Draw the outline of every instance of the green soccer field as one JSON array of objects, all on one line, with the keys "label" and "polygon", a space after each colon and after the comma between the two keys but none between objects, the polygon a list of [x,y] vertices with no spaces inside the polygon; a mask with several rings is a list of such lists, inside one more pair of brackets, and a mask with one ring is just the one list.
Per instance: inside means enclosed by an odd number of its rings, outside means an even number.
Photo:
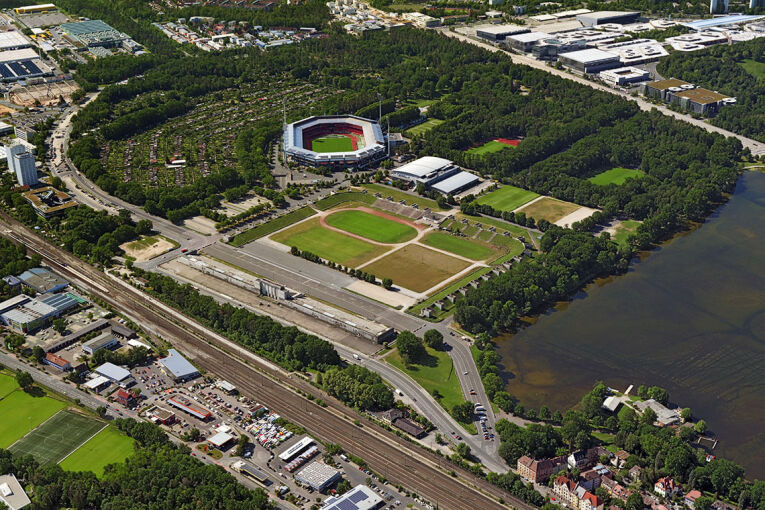
[{"label": "green soccer field", "polygon": [[1,399],[15,390],[19,388],[19,387],[14,377],[8,376],[0,373],[0,399]]},{"label": "green soccer field", "polygon": [[381,243],[400,243],[413,239],[418,234],[415,228],[365,212],[356,210],[346,210],[333,213],[325,218],[326,223],[331,226]]},{"label": "green soccer field", "polygon": [[483,205],[489,205],[496,210],[503,211],[512,211],[538,197],[537,193],[512,186],[503,186],[481,197],[476,201]]},{"label": "green soccer field", "polygon": [[355,267],[385,252],[390,248],[372,244],[323,227],[320,223],[318,218],[314,218],[279,232],[271,236],[271,239],[289,246],[297,246],[300,250],[311,252],[325,259],[350,267]]},{"label": "green soccer field", "polygon": [[601,186],[612,184],[620,185],[627,181],[628,179],[633,178],[637,179],[645,176],[644,172],[640,170],[618,167],[606,171],[589,178],[588,180],[594,184]]},{"label": "green soccer field", "polygon": [[474,260],[478,261],[487,259],[498,252],[488,246],[474,241],[452,235],[437,232],[433,232],[426,235],[422,240],[423,244]]},{"label": "green soccer field", "polygon": [[81,445],[100,429],[103,428],[104,424],[91,418],[66,411],[62,411],[55,415],[40,426],[29,433],[10,448],[11,452],[18,456],[31,455],[42,465],[47,465],[56,463]]},{"label": "green soccer field", "polygon": [[466,153],[470,154],[481,155],[489,153],[498,152],[504,149],[509,148],[515,148],[511,145],[503,143],[494,140],[490,140],[492,141],[487,142],[480,146],[472,148],[467,150]]},{"label": "green soccer field", "polygon": [[66,403],[47,397],[34,397],[18,389],[1,400],[0,401],[0,441],[0,448],[6,448],[25,435],[30,431],[65,407]]},{"label": "green soccer field", "polygon": [[61,468],[70,471],[91,471],[99,477],[103,475],[104,467],[110,464],[122,462],[133,453],[134,440],[123,434],[117,429],[111,426],[107,426],[86,442],[60,463]]},{"label": "green soccer field", "polygon": [[438,119],[432,118],[407,130],[405,134],[409,137],[420,135],[445,122],[445,121]]},{"label": "green soccer field", "polygon": [[353,144],[351,138],[344,136],[328,136],[315,139],[312,141],[311,146],[313,151],[321,153],[326,153],[349,152],[353,151]]}]

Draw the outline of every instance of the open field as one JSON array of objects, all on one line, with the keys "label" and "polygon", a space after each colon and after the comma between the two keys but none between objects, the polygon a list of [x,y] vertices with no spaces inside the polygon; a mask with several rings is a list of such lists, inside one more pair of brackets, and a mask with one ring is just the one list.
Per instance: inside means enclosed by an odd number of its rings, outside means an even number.
[{"label": "open field", "polygon": [[4,374],[0,374],[0,399],[2,399],[13,391],[19,388],[18,384],[16,383],[15,378]]},{"label": "open field", "polygon": [[612,235],[612,239],[618,244],[623,245],[627,245],[627,240],[629,236],[635,233],[638,227],[641,223],[640,221],[630,220],[623,220],[615,227],[615,231]]},{"label": "open field", "polygon": [[[418,317],[422,309],[431,306],[436,302],[444,299],[450,294],[456,291],[467,284],[471,281],[478,278],[492,270],[490,267],[481,267],[465,276],[443,287],[424,301],[408,309],[407,312]],[[444,311],[435,310],[435,314],[432,320],[439,321],[453,312],[455,306],[446,301],[447,304]]]},{"label": "open field", "polygon": [[236,235],[230,242],[233,246],[240,247],[252,241],[270,234],[307,218],[315,214],[315,211],[310,207],[306,206],[262,224]]},{"label": "open field", "polygon": [[621,185],[629,179],[632,178],[641,178],[646,175],[641,170],[622,168],[624,167],[618,167],[606,171],[589,178],[588,180],[594,184],[601,186],[612,184]]},{"label": "open field", "polygon": [[516,212],[523,212],[528,217],[532,217],[537,221],[544,219],[552,223],[561,219],[575,211],[581,207],[572,203],[562,201],[548,197],[544,197],[522,208]]},{"label": "open field", "polygon": [[103,475],[104,467],[113,463],[121,463],[133,453],[133,446],[134,440],[123,434],[113,426],[107,426],[61,462],[60,466],[64,469],[70,471],[90,471],[99,476]]},{"label": "open field", "polygon": [[314,203],[314,206],[321,211],[327,210],[342,203],[351,202],[359,202],[371,205],[378,199],[371,194],[358,192],[346,192],[342,193],[337,193],[329,196]]},{"label": "open field", "polygon": [[471,154],[477,155],[481,155],[489,153],[498,152],[504,149],[511,148],[514,146],[499,142],[495,140],[491,140],[481,145],[467,150],[466,153]]},{"label": "open field", "polygon": [[417,204],[420,209],[429,208],[434,211],[443,210],[437,205],[436,201],[413,194],[407,193],[395,188],[386,185],[370,183],[371,184],[364,184],[363,187],[372,193],[380,193],[384,199],[391,195],[396,202],[403,200],[409,205]]},{"label": "open field", "polygon": [[328,225],[378,242],[392,244],[401,243],[413,239],[417,234],[417,230],[413,227],[359,210],[341,210],[328,215],[324,218]]},{"label": "open field", "polygon": [[408,367],[405,366],[397,350],[393,349],[385,358],[386,361],[411,377],[432,395],[435,389],[444,397],[438,402],[448,410],[464,400],[457,375],[454,370],[453,363],[447,352],[438,351],[426,346],[427,354],[426,358]]},{"label": "open field", "polygon": [[505,211],[512,211],[538,197],[537,193],[512,186],[503,186],[479,198],[477,202],[483,205],[489,205],[496,210]]},{"label": "open field", "polygon": [[476,261],[486,260],[499,251],[493,249],[488,245],[483,243],[448,234],[437,232],[433,232],[427,234],[421,241],[422,243],[432,247],[447,251]]},{"label": "open field", "polygon": [[[473,222],[479,222],[485,226],[493,226],[500,235],[507,230],[514,237],[524,237],[530,242],[531,240],[529,232],[523,227],[505,222],[505,221],[487,216],[468,216],[458,212],[455,219],[460,220],[465,218]],[[458,220],[454,225],[462,225]],[[498,240],[496,239],[501,236],[495,236],[494,240]]]},{"label": "open field", "polygon": [[119,246],[125,251],[126,255],[132,257],[138,262],[147,261],[166,252],[179,247],[178,243],[170,240],[162,236],[150,236],[131,242]]},{"label": "open field", "polygon": [[746,72],[757,78],[761,80],[765,80],[765,62],[759,62],[755,60],[751,59],[746,59],[738,63],[742,67],[743,67]]},{"label": "open field", "polygon": [[371,244],[356,238],[344,235],[326,228],[322,227],[318,218],[314,218],[272,235],[271,239],[289,246],[296,246],[301,250],[313,253],[322,258],[350,267],[355,267],[385,252],[388,248]]},{"label": "open field", "polygon": [[0,448],[7,448],[30,431],[65,407],[65,403],[51,398],[42,396],[38,397],[33,396],[23,391],[19,390],[11,393],[0,401],[0,439]]},{"label": "open field", "polygon": [[405,132],[405,135],[409,137],[420,135],[439,125],[444,123],[445,121],[438,119],[433,118],[426,121],[418,125],[411,128]]},{"label": "open field", "polygon": [[415,244],[410,244],[364,267],[364,271],[371,273],[380,278],[391,278],[395,285],[401,286],[416,292],[423,292],[468,267],[469,263],[459,259],[437,252]]},{"label": "open field", "polygon": [[344,136],[327,136],[312,140],[311,146],[313,151],[321,153],[327,153],[348,152],[353,151],[353,143],[350,137]]},{"label": "open field", "polygon": [[53,464],[58,462],[81,445],[100,429],[104,427],[104,423],[95,420],[85,416],[65,411],[61,411],[57,414],[14,444],[10,449],[15,455],[32,455],[40,464],[45,465]]}]

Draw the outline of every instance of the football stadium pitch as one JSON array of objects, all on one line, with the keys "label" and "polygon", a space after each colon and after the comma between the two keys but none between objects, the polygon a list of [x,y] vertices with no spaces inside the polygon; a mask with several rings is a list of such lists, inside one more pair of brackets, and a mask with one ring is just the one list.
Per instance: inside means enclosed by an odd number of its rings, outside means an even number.
[{"label": "football stadium pitch", "polygon": [[437,252],[415,244],[410,244],[364,267],[363,271],[374,274],[378,278],[391,278],[395,284],[417,292],[423,292],[470,266],[466,261]]},{"label": "football stadium pitch", "polygon": [[618,167],[606,171],[589,178],[588,180],[594,184],[601,186],[612,184],[620,185],[627,181],[628,179],[633,178],[637,179],[646,176],[641,170],[622,168],[624,167]]},{"label": "football stadium pitch", "polygon": [[61,411],[25,436],[11,447],[10,451],[18,456],[31,455],[42,465],[48,465],[56,463],[81,445],[100,429],[104,427],[103,423],[81,415],[65,411]]},{"label": "football stadium pitch", "polygon": [[463,238],[452,235],[437,232],[433,232],[426,235],[421,241],[423,244],[459,255],[477,261],[486,260],[497,252],[487,245],[486,245]]},{"label": "football stadium pitch", "polygon": [[350,137],[343,135],[332,135],[314,139],[311,144],[311,147],[314,152],[323,153],[353,152],[353,143]]},{"label": "football stadium pitch", "polygon": [[134,440],[126,436],[112,426],[107,426],[100,431],[62,461],[59,466],[68,471],[90,471],[99,476],[103,475],[104,467],[110,464],[122,462],[133,453],[133,446]]},{"label": "football stadium pitch", "polygon": [[47,397],[34,397],[19,389],[9,394],[0,401],[0,441],[0,448],[7,448],[30,431],[65,407],[66,403]]},{"label": "football stadium pitch", "polygon": [[377,242],[392,244],[401,243],[413,239],[417,234],[417,230],[411,226],[366,212],[358,210],[345,210],[332,213],[325,217],[326,224],[338,229],[352,233]]},{"label": "football stadium pitch", "polygon": [[295,246],[301,250],[310,252],[322,258],[350,267],[355,267],[385,252],[389,248],[372,244],[322,227],[318,218],[314,218],[272,235],[271,239],[291,247]]},{"label": "football stadium pitch", "polygon": [[516,213],[523,212],[527,217],[531,217],[538,221],[544,219],[551,223],[553,223],[580,209],[580,206],[572,203],[562,201],[548,197],[544,197],[520,209]]},{"label": "football stadium pitch", "polygon": [[496,210],[503,211],[512,211],[538,197],[537,193],[512,186],[503,186],[481,197],[476,201],[482,205],[489,205]]}]

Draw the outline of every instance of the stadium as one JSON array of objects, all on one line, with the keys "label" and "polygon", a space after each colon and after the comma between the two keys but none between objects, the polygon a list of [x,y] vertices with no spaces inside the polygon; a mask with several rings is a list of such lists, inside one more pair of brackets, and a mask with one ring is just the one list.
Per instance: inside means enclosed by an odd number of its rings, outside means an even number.
[{"label": "stadium", "polygon": [[284,134],[284,148],[286,157],[297,163],[313,167],[326,166],[345,168],[363,168],[373,164],[387,157],[385,138],[379,124],[375,121],[351,115],[310,117],[286,126]]}]

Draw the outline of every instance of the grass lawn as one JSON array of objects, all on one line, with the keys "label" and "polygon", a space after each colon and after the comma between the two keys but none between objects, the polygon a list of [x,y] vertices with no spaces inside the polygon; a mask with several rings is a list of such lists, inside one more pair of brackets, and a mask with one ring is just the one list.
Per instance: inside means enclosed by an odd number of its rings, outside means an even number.
[{"label": "grass lawn", "polygon": [[154,244],[158,241],[157,237],[149,236],[132,242],[128,244],[129,249],[139,250],[146,249]]},{"label": "grass lawn", "polygon": [[469,221],[481,223],[484,227],[489,226],[494,226],[500,234],[504,231],[509,231],[513,237],[523,236],[530,242],[531,240],[528,232],[525,228],[505,222],[499,219],[486,216],[481,216],[477,217],[473,216],[468,216],[461,213],[457,213],[456,217],[458,221],[466,217]]},{"label": "grass lawn", "polygon": [[746,59],[738,64],[748,73],[757,78],[761,80],[765,80],[765,62],[759,62],[755,60],[751,59]]},{"label": "grass lawn", "polygon": [[622,220],[616,229],[616,233],[612,235],[612,239],[618,244],[622,245],[626,245],[628,237],[636,231],[641,222],[633,220]]},{"label": "grass lawn", "polygon": [[417,234],[417,230],[410,226],[362,211],[354,210],[345,210],[332,213],[325,218],[326,223],[333,227],[382,243],[401,243],[413,239]]},{"label": "grass lawn", "polygon": [[645,176],[644,172],[640,170],[623,168],[624,167],[618,167],[606,171],[589,178],[588,180],[594,184],[601,186],[612,184],[621,185],[629,179],[633,178],[637,179]]},{"label": "grass lawn", "polygon": [[252,241],[270,234],[307,218],[315,214],[315,211],[310,207],[306,206],[286,214],[236,235],[230,242],[231,245],[238,247],[242,246]]},{"label": "grass lawn", "polygon": [[314,218],[272,235],[271,239],[289,246],[296,246],[301,250],[311,252],[323,258],[346,266],[355,267],[385,252],[388,248],[371,244],[366,242],[325,228],[320,225],[318,218]]},{"label": "grass lawn", "polygon": [[8,376],[0,373],[0,399],[1,399],[15,390],[19,388],[14,377]]},{"label": "grass lawn", "polygon": [[465,228],[461,230],[463,234],[467,236],[468,237],[472,237],[478,233],[480,228],[475,225],[467,225],[469,226],[465,226]]},{"label": "grass lawn", "polygon": [[349,152],[353,150],[353,144],[351,138],[344,136],[329,136],[316,139],[313,140],[311,145],[313,151],[321,153]]},{"label": "grass lawn", "polygon": [[432,210],[441,210],[437,203],[433,200],[416,195],[404,192],[398,189],[386,185],[370,183],[371,184],[364,184],[363,187],[373,193],[380,193],[384,199],[391,195],[396,202],[403,200],[409,205],[416,204],[422,209],[429,208]]},{"label": "grass lawn", "polygon": [[476,261],[485,260],[494,255],[497,251],[486,244],[451,235],[438,232],[432,232],[423,237],[421,242],[429,246],[447,251]]},{"label": "grass lawn", "polygon": [[410,244],[364,267],[364,271],[373,274],[379,278],[391,278],[395,284],[417,292],[423,292],[461,271],[468,267],[470,263],[429,249],[415,244]]},{"label": "grass lawn", "polygon": [[386,361],[411,377],[431,395],[435,389],[443,396],[438,402],[450,412],[454,405],[464,401],[457,374],[454,370],[453,363],[448,353],[434,350],[427,346],[427,357],[419,363],[406,367],[396,349],[392,350],[385,358]]},{"label": "grass lawn", "polygon": [[[433,294],[426,300],[408,309],[407,312],[418,317],[421,310],[432,305],[437,301],[444,299],[450,294],[456,291],[467,284],[471,281],[489,272],[492,269],[488,267],[482,267],[461,278],[443,287]],[[449,304],[447,300],[447,308],[443,311],[436,310],[434,318],[436,322],[441,320],[452,313],[454,309],[454,305]]]},{"label": "grass lawn", "polygon": [[543,218],[552,223],[559,220],[579,209],[580,205],[562,201],[548,197],[545,197],[516,211],[525,213],[527,217],[533,217],[537,222]]},{"label": "grass lawn", "polygon": [[67,455],[79,447],[99,430],[104,427],[104,423],[85,416],[65,411],[57,414],[14,444],[9,450],[17,456],[31,455],[42,465],[50,465],[58,462]]},{"label": "grass lawn", "polygon": [[350,201],[363,203],[371,205],[378,199],[373,194],[357,192],[345,192],[343,193],[337,193],[315,202],[314,206],[321,211],[327,210],[337,205]]},{"label": "grass lawn", "polygon": [[0,439],[0,448],[7,448],[30,431],[65,407],[66,403],[44,396],[33,396],[23,391],[19,390],[11,393],[0,401]]},{"label": "grass lawn", "polygon": [[405,132],[405,136],[410,137],[420,135],[439,125],[444,123],[445,121],[438,119],[433,118],[426,121],[418,125],[411,128]]},{"label": "grass lawn", "polygon": [[471,154],[480,155],[497,152],[507,148],[513,148],[513,146],[506,144],[493,140],[491,140],[482,145],[472,148],[466,151],[466,153]]},{"label": "grass lawn", "polygon": [[505,211],[512,211],[538,197],[537,193],[512,186],[502,186],[496,190],[480,197],[477,202],[483,205],[489,205],[496,210]]},{"label": "grass lawn", "polygon": [[481,241],[487,242],[494,237],[494,232],[492,232],[488,230],[483,230],[478,234],[477,239]]},{"label": "grass lawn", "polygon": [[60,463],[61,468],[70,471],[90,471],[99,476],[103,475],[104,467],[109,464],[122,462],[133,453],[133,446],[134,440],[123,434],[116,428],[109,426],[102,430]]}]

